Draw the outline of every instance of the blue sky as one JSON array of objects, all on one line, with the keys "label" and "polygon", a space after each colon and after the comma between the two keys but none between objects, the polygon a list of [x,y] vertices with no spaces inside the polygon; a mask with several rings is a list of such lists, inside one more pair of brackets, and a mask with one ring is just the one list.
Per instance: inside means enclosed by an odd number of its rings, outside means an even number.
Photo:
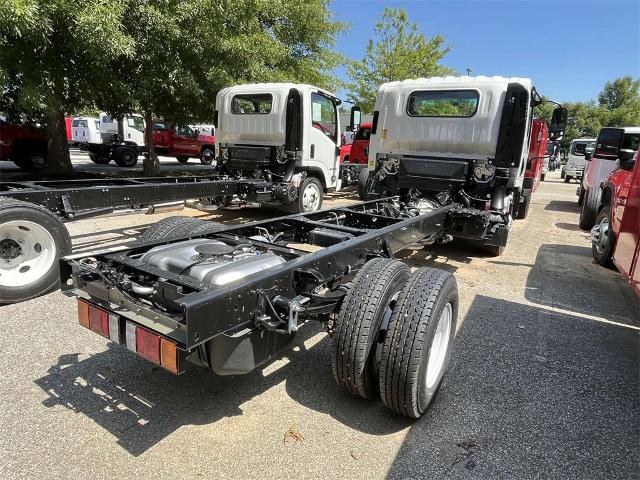
[{"label": "blue sky", "polygon": [[[385,7],[401,7],[407,10],[410,18],[428,36],[441,33],[454,49],[444,58],[442,63],[464,74],[466,67],[472,68],[472,75],[491,75],[520,76],[532,78],[540,93],[558,101],[584,101],[595,98],[606,81],[625,75],[640,77],[640,0],[614,1],[578,0],[535,1],[521,0],[482,0],[446,1],[424,0],[405,1],[383,0],[334,0],[332,7],[336,19],[350,24],[349,31],[338,40],[337,49],[349,57],[360,59],[364,55],[368,39],[373,36],[373,27],[380,18]],[[346,79],[345,73],[341,70],[338,75]]]}]

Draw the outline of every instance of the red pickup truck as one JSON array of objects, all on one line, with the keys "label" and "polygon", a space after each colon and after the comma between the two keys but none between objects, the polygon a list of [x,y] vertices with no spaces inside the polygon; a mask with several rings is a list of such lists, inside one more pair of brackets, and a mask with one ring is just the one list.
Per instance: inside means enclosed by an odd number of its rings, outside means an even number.
[{"label": "red pickup truck", "polygon": [[44,165],[47,153],[47,136],[45,130],[37,128],[8,123],[0,119],[0,160],[8,160],[13,161],[16,165],[25,170],[36,170],[42,168]]},{"label": "red pickup truck", "polygon": [[210,165],[214,159],[215,153],[215,136],[204,132],[199,133],[187,125],[164,126],[163,124],[156,124],[154,127],[154,139],[155,149],[158,154],[168,156],[175,156],[180,163],[187,163],[190,158],[199,158],[203,165]]},{"label": "red pickup truck", "polygon": [[636,293],[640,296],[640,228],[640,169],[637,151],[634,158],[619,157],[619,164],[602,186],[601,206],[594,226],[591,231],[592,245],[592,253],[595,261],[602,266],[609,264],[612,260],[615,265],[626,278]]},{"label": "red pickup truck", "polygon": [[528,159],[523,182],[523,188],[517,215],[517,219],[523,219],[527,217],[531,201],[531,196],[539,187],[541,180],[547,147],[548,139],[548,127],[546,121],[542,120],[533,120],[529,148]]},{"label": "red pickup truck", "polygon": [[352,144],[348,145],[343,145],[341,149],[341,172],[343,181],[348,185],[357,183],[360,170],[367,165],[372,123],[362,123],[355,135]]}]

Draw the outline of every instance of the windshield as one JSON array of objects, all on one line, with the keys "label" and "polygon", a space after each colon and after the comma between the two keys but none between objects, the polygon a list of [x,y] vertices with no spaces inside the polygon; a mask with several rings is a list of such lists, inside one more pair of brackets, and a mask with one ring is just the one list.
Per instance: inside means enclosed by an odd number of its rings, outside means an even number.
[{"label": "windshield", "polygon": [[595,142],[572,142],[570,154],[576,156],[584,156],[586,152],[590,152],[594,150]]},{"label": "windshield", "polygon": [[621,149],[629,149],[635,151],[639,150],[640,140],[640,134],[636,133],[630,134],[631,133],[626,133],[623,138]]}]

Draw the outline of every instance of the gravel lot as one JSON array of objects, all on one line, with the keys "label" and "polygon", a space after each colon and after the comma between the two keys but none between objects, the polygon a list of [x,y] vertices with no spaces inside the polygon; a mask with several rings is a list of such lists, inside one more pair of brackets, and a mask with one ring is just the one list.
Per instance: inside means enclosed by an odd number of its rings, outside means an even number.
[{"label": "gravel lot", "polygon": [[[0,430],[0,477],[5,478],[213,478],[581,478],[638,478],[640,452],[639,363],[640,303],[618,273],[592,264],[588,235],[577,228],[576,184],[562,184],[556,171],[534,196],[528,220],[516,222],[504,256],[489,258],[480,249],[462,242],[399,255],[413,267],[436,265],[456,273],[460,291],[460,316],[454,355],[439,395],[426,415],[416,423],[389,413],[380,402],[362,402],[339,391],[331,375],[330,340],[316,325],[307,325],[284,356],[245,376],[219,377],[193,366],[177,378],[77,325],[75,301],[56,292],[34,300],[0,308],[3,334],[0,340]],[[86,250],[102,243],[129,240],[163,215],[97,218],[68,224],[77,250]],[[189,209],[182,213],[231,222],[269,217],[273,212],[249,209],[208,214]],[[355,199],[350,193],[340,193],[326,200],[325,207]],[[300,432],[304,440],[282,442],[290,427]],[[94,169],[79,157],[73,161],[81,169]]]}]

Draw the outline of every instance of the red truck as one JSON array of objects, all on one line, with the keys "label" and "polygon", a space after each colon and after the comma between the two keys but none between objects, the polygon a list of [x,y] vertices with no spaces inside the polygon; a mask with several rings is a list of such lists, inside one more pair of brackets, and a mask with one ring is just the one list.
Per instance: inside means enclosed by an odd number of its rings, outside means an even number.
[{"label": "red truck", "polygon": [[157,123],[154,127],[154,138],[155,150],[159,155],[170,156],[175,156],[179,162],[183,164],[188,162],[189,158],[199,158],[203,165],[210,165],[214,159],[215,155],[215,136],[205,132],[199,133],[187,125],[178,125],[166,126]]},{"label": "red truck", "polygon": [[344,183],[350,185],[358,182],[359,173],[362,168],[367,165],[370,139],[372,123],[362,123],[356,133],[352,144],[342,146],[340,158],[342,178]]},{"label": "red truck", "polygon": [[638,164],[638,151],[633,158],[629,152],[620,151],[619,156],[619,164],[602,186],[601,206],[594,226],[591,231],[593,257],[596,263],[604,266],[613,262],[620,272],[624,275],[635,292],[640,296],[640,268],[638,264],[640,260],[640,168]]},{"label": "red truck", "polygon": [[548,139],[548,127],[546,121],[537,119],[532,122],[531,138],[529,148],[528,158],[523,183],[523,188],[520,200],[520,205],[518,209],[517,218],[522,219],[527,217],[531,201],[531,196],[539,187],[541,180],[547,147]]},{"label": "red truck", "polygon": [[35,170],[43,168],[47,153],[47,138],[46,131],[40,128],[23,126],[6,122],[0,119],[0,160],[8,160],[13,161],[16,165],[25,170]]}]

